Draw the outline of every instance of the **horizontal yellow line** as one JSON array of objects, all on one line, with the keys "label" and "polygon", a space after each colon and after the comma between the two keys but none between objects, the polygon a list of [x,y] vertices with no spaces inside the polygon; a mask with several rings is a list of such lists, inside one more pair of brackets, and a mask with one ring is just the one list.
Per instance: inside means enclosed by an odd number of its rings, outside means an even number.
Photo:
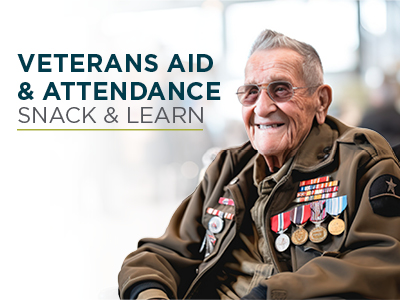
[{"label": "horizontal yellow line", "polygon": [[17,129],[17,131],[203,131],[203,129]]}]

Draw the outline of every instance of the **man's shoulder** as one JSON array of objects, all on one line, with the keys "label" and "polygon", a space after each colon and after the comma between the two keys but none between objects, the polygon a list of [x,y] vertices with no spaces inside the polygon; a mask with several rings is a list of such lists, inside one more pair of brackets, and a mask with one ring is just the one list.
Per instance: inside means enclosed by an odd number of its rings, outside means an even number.
[{"label": "man's shoulder", "polygon": [[338,143],[353,145],[360,150],[366,150],[370,155],[375,156],[379,156],[382,158],[391,157],[394,155],[393,151],[391,147],[384,137],[377,132],[370,129],[358,127],[354,127],[348,126],[333,117],[329,117],[328,122],[335,124],[339,133],[337,140]]}]

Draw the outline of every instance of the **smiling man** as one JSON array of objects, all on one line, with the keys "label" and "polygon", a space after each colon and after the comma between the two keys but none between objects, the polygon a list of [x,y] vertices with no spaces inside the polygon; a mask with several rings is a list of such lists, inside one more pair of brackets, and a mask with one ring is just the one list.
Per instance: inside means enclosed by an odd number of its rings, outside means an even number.
[{"label": "smiling man", "polygon": [[194,193],[184,200],[175,213],[164,235],[157,239],[149,238],[140,240],[138,249],[126,258],[119,275],[120,297],[130,299],[150,299],[154,298],[175,299],[304,299],[321,298],[334,299],[365,298],[400,299],[400,172],[399,163],[387,142],[376,133],[368,130],[348,127],[326,114],[332,99],[332,89],[324,83],[322,67],[318,54],[311,46],[267,29],[259,35],[252,49],[245,71],[245,83],[237,89],[237,96],[242,105],[242,116],[250,141],[243,146],[222,151],[208,169],[203,180]]}]

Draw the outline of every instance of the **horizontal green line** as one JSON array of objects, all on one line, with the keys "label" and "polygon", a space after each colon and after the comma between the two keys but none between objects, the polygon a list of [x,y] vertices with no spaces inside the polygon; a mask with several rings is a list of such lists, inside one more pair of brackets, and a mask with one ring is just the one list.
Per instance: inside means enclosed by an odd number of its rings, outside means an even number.
[{"label": "horizontal green line", "polygon": [[203,131],[203,129],[17,129],[17,131]]}]

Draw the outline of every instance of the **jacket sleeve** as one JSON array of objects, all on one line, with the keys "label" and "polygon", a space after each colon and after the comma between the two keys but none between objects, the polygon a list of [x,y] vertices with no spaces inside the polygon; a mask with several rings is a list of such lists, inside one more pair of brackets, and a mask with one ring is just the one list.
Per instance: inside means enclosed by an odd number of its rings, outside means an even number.
[{"label": "jacket sleeve", "polygon": [[[163,236],[159,238],[147,238],[140,240],[136,251],[127,256],[123,263],[121,270],[118,277],[120,297],[124,299],[129,298],[132,290],[140,286],[146,285],[146,289],[158,288],[164,290],[170,298],[178,298],[182,296],[196,276],[196,269],[203,259],[203,255],[198,253],[205,234],[205,230],[202,224],[203,204],[205,199],[209,196],[220,172],[220,168],[223,164],[226,156],[226,152],[221,152],[210,166],[207,171],[202,181],[192,195],[191,195],[183,201],[174,214]],[[138,288],[137,294],[143,291]],[[213,181],[213,186],[207,183]],[[150,284],[155,282],[155,287]]]},{"label": "jacket sleeve", "polygon": [[371,196],[378,183],[379,178],[400,178],[400,170],[397,162],[392,157],[375,163],[367,172],[359,171],[360,175],[357,182],[358,201],[350,207],[348,231],[343,247],[338,256],[322,256],[312,259],[301,267],[295,272],[283,272],[275,275],[263,282],[268,288],[268,299],[307,299],[327,296],[340,295],[344,297],[361,297],[380,299],[400,299],[400,196],[400,185],[396,187],[396,193],[388,192],[384,193],[373,200]]}]

